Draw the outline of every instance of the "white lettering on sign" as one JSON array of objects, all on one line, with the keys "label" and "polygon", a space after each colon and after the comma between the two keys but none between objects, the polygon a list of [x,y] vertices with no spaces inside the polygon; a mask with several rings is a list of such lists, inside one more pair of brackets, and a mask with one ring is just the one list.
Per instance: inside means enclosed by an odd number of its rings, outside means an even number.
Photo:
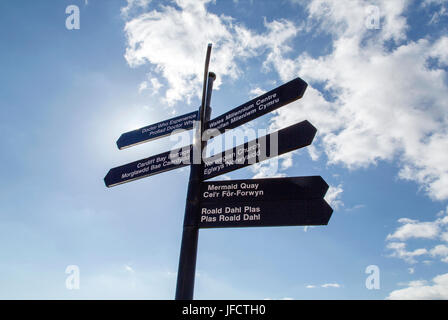
[{"label": "white lettering on sign", "polygon": [[211,208],[202,208],[200,222],[206,223],[223,222],[246,221],[261,221],[261,208],[257,206],[225,206],[227,207]]},{"label": "white lettering on sign", "polygon": [[260,214],[244,214],[243,216],[243,220],[246,221],[257,221],[261,220]]},{"label": "white lettering on sign", "polygon": [[256,109],[253,109],[249,111],[244,113],[241,115],[233,117],[230,119],[230,123],[233,123],[248,116],[253,114],[256,113]]},{"label": "white lettering on sign", "polygon": [[222,208],[216,208],[212,209],[202,208],[201,213],[202,214],[210,215],[211,214],[221,214],[222,212]]},{"label": "white lettering on sign", "polygon": [[244,208],[244,212],[256,213],[260,212],[260,207],[245,206]]},{"label": "white lettering on sign", "polygon": [[216,217],[212,216],[208,216],[204,215],[202,216],[201,217],[201,222],[216,222]]},{"label": "white lettering on sign", "polygon": [[253,189],[257,190],[259,186],[259,184],[258,183],[254,183],[248,184],[250,183],[244,183],[244,182],[240,184],[240,188],[243,189]]},{"label": "white lettering on sign", "polygon": [[143,162],[137,162],[136,169],[129,172],[125,172],[121,174],[121,179],[123,180],[137,176],[154,171],[160,170],[175,165],[179,165],[183,163],[190,163],[190,149],[189,148],[179,151],[174,151],[168,155],[158,156],[147,160]]},{"label": "white lettering on sign", "polygon": [[208,184],[207,190],[202,193],[203,199],[218,198],[226,198],[251,197],[256,198],[264,195],[265,194],[264,190],[258,190],[260,186],[260,183],[256,183],[240,182],[242,183],[220,184]]},{"label": "white lettering on sign", "polygon": [[213,192],[209,192],[207,191],[203,193],[203,197],[206,198],[215,198],[219,197],[219,192],[215,191]]},{"label": "white lettering on sign", "polygon": [[228,127],[229,125],[244,119],[247,118],[253,118],[257,116],[257,113],[263,113],[267,112],[269,108],[275,108],[276,104],[280,103],[280,98],[278,97],[278,93],[273,93],[268,95],[263,98],[257,99],[255,102],[245,106],[238,107],[237,110],[230,112],[224,116],[209,122],[209,128],[217,129],[219,130]]},{"label": "white lettering on sign", "polygon": [[262,99],[257,100],[256,103],[257,106],[264,105],[264,104],[269,102],[277,97],[277,94],[275,93],[273,94],[272,94]]},{"label": "white lettering on sign", "polygon": [[236,111],[226,115],[225,120],[231,120],[231,122],[232,122],[236,121],[232,119],[239,117],[241,118],[253,113],[256,112],[256,109],[254,109],[254,105],[252,103],[251,105],[244,107]]},{"label": "white lettering on sign", "polygon": [[132,178],[137,175],[148,172],[150,169],[150,167],[148,166],[144,168],[139,170],[135,170],[131,172],[125,173],[122,174],[121,177],[122,180],[128,178]]},{"label": "white lettering on sign", "polygon": [[158,135],[170,131],[181,129],[185,127],[193,126],[195,120],[197,116],[196,114],[193,114],[182,117],[178,119],[173,119],[149,126],[141,129],[141,134],[149,133],[147,134],[150,136]]},{"label": "white lettering on sign", "polygon": [[220,215],[219,217],[219,221],[228,222],[236,221],[240,221],[241,219],[241,215],[235,214],[233,215]]},{"label": "white lettering on sign", "polygon": [[208,187],[209,192],[211,190],[217,191],[222,190],[227,190],[236,189],[238,188],[238,184],[223,185],[219,185],[209,184]]},{"label": "white lettering on sign", "polygon": [[154,163],[157,160],[154,158],[152,159],[151,159],[147,161],[142,163],[138,163],[137,166],[138,169],[148,166]]},{"label": "white lettering on sign", "polygon": [[240,207],[225,207],[225,211],[223,212],[228,213],[233,213],[231,214],[237,213],[241,213],[242,208]]},{"label": "white lettering on sign", "polygon": [[[255,191],[238,190],[234,191],[226,191],[226,190],[221,192],[221,196],[222,198],[241,197],[252,197],[256,198],[264,195],[264,191],[263,190]],[[218,195],[213,196],[215,197],[219,197],[219,193]]]},{"label": "white lettering on sign", "polygon": [[223,164],[218,165],[220,166],[216,166],[209,168],[205,169],[204,172],[205,175],[209,175],[215,172],[218,172],[225,168],[225,165]]}]

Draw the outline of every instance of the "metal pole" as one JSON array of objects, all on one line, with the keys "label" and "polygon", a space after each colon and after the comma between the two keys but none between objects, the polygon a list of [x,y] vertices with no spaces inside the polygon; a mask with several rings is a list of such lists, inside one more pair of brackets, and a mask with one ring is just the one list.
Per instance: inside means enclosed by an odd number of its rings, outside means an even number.
[{"label": "metal pole", "polygon": [[193,144],[193,156],[199,154],[201,159],[192,159],[187,195],[184,220],[182,239],[179,262],[175,300],[192,300],[193,298],[196,263],[199,230],[198,226],[200,210],[200,186],[203,179],[203,169],[202,154],[206,147],[207,142],[202,141],[202,133],[205,127],[205,123],[209,121],[211,110],[210,105],[213,83],[216,77],[214,73],[208,71],[211,49],[211,44],[209,44],[207,50],[204,77],[203,91],[201,107],[199,109],[199,125],[197,126],[195,140]]}]

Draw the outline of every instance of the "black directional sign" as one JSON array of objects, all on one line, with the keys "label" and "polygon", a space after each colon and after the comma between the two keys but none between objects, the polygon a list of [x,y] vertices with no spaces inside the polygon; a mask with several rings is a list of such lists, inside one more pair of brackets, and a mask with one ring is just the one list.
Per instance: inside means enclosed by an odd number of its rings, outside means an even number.
[{"label": "black directional sign", "polygon": [[104,181],[107,187],[110,187],[143,178],[149,176],[185,166],[190,165],[190,157],[192,146],[188,146],[177,150],[170,151],[156,155],[137,161],[121,166],[110,169],[105,178]]},{"label": "black directional sign", "polygon": [[221,153],[215,155],[204,160],[204,180],[256,163],[260,162],[297,149],[307,146],[311,144],[317,131],[316,128],[307,121],[303,121],[299,123],[262,137],[245,143]]},{"label": "black directional sign", "polygon": [[205,182],[201,183],[201,209],[199,223],[200,228],[239,227],[280,226],[315,225],[326,225],[331,217],[332,209],[323,198],[330,186],[319,176],[304,177],[272,178]]},{"label": "black directional sign", "polygon": [[199,112],[196,111],[180,116],[164,121],[135,130],[122,134],[117,141],[117,145],[119,149],[123,149],[142,143],[150,141],[154,139],[161,138],[170,135],[174,131],[180,129],[188,130],[193,128],[194,122],[198,120],[198,113]]},{"label": "black directional sign", "polygon": [[232,110],[214,119],[210,120],[206,126],[206,129],[216,129],[221,131],[225,129],[233,129],[256,118],[273,111],[302,97],[307,87],[307,83],[299,78],[293,80],[256,98],[251,100]]},{"label": "black directional sign", "polygon": [[321,176],[308,176],[306,177],[267,178],[261,179],[249,179],[241,180],[219,181],[201,182],[201,203],[212,202],[271,201],[296,200],[323,198],[329,187]]},{"label": "black directional sign", "polygon": [[240,227],[285,226],[298,226],[327,225],[333,211],[324,199],[306,199],[302,200],[274,201],[267,201],[209,202],[201,204],[201,209],[199,223],[199,228]]}]

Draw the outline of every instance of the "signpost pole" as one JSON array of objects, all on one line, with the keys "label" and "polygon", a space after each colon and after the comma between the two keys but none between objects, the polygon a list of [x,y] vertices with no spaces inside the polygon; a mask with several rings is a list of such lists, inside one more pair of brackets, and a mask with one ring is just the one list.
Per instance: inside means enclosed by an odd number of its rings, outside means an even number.
[{"label": "signpost pole", "polygon": [[165,152],[110,169],[104,179],[106,186],[111,187],[171,170],[190,165],[190,169],[178,269],[175,300],[193,300],[199,232],[199,228],[210,228],[327,225],[333,211],[324,198],[329,186],[321,177],[270,178],[255,180],[239,180],[206,182],[205,180],[311,145],[317,130],[313,125],[306,120],[211,156],[206,156],[207,141],[228,130],[233,129],[301,98],[307,87],[307,83],[298,77],[211,120],[211,109],[210,104],[215,74],[208,71],[212,45],[208,44],[206,53],[201,104],[199,110],[122,134],[117,141],[118,148],[122,149],[167,136],[179,129],[187,130],[195,128],[193,143],[180,149]]},{"label": "signpost pole", "polygon": [[[199,110],[199,122],[195,134],[195,140],[193,144],[193,153],[187,195],[183,231],[178,270],[175,300],[192,300],[193,298],[197,251],[199,228],[200,200],[201,196],[200,191],[201,183],[203,179],[203,167],[202,154],[206,146],[207,141],[202,141],[202,134],[206,124],[210,119],[210,105],[213,83],[216,77],[214,73],[208,71],[211,49],[211,44],[208,44],[205,66],[203,92],[201,106]],[[196,159],[199,154],[200,158]]]}]

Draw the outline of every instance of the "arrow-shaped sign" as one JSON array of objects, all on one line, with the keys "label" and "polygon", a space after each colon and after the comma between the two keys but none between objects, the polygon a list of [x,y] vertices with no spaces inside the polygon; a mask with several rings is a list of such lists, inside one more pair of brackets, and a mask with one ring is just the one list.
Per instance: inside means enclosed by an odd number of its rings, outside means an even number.
[{"label": "arrow-shaped sign", "polygon": [[193,129],[194,121],[198,120],[198,113],[199,112],[196,111],[180,116],[135,130],[127,132],[121,135],[117,141],[117,145],[119,149],[123,149],[159,138],[165,137],[169,135],[176,130],[188,130]]},{"label": "arrow-shaped sign", "polygon": [[306,200],[268,201],[263,201],[221,202],[210,202],[201,204],[201,211],[199,221],[199,228],[238,227],[287,226],[298,226],[327,225],[333,211],[324,199],[308,199]]},{"label": "arrow-shaped sign", "polygon": [[321,176],[309,176],[305,177],[268,178],[258,179],[254,179],[236,180],[201,182],[201,203],[212,202],[219,202],[270,201],[298,200],[323,198],[329,187]]},{"label": "arrow-shaped sign", "polygon": [[280,86],[227,112],[216,118],[209,121],[205,128],[210,129],[217,129],[221,132],[225,129],[233,129],[256,118],[273,111],[302,97],[307,87],[307,83],[299,78],[297,78]]},{"label": "arrow-shaped sign", "polygon": [[190,157],[192,146],[190,146],[179,149],[166,152],[140,160],[121,166],[110,169],[104,179],[104,181],[107,187],[112,187],[124,183],[147,177],[152,175],[179,168],[186,166],[190,164]]},{"label": "arrow-shaped sign", "polygon": [[204,180],[209,179],[228,172],[245,167],[252,164],[264,161],[294,150],[307,146],[311,144],[317,131],[315,127],[305,120],[299,123],[262,137],[243,144],[213,156],[204,160]]}]

